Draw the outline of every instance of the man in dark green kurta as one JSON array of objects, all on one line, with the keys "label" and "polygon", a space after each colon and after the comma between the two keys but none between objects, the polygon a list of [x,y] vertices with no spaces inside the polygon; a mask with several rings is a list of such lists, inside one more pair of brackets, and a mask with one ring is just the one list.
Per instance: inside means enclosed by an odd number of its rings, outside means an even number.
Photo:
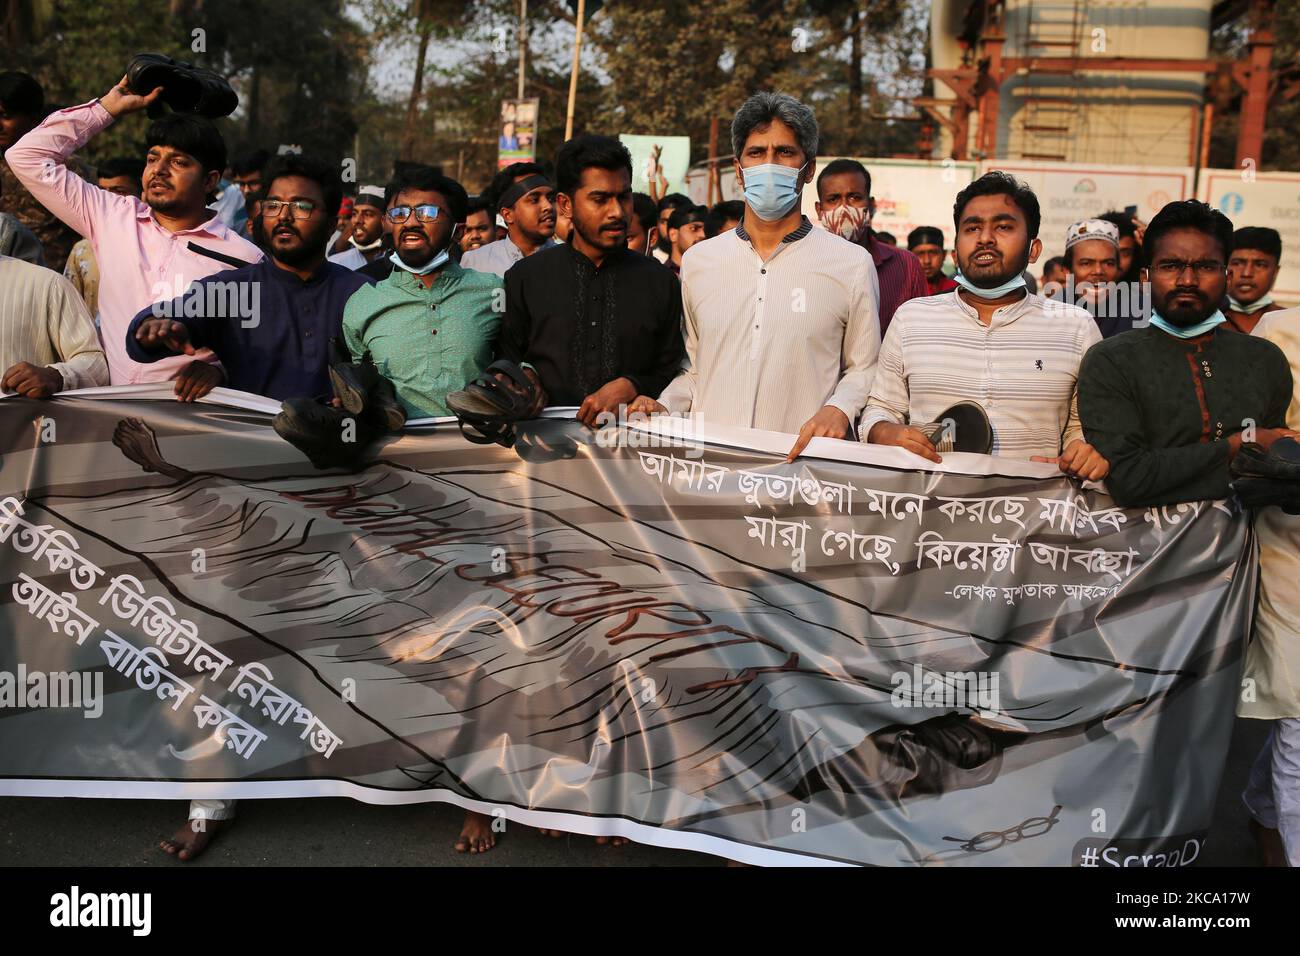
[{"label": "man in dark green kurta", "polygon": [[1225,497],[1230,493],[1228,464],[1246,439],[1268,446],[1280,436],[1296,434],[1285,429],[1285,415],[1292,393],[1292,374],[1283,352],[1268,341],[1231,331],[1218,307],[1226,290],[1226,261],[1232,238],[1232,224],[1224,215],[1195,199],[1170,203],[1151,221],[1142,243],[1149,266],[1152,308],[1150,324],[1097,343],[1084,357],[1079,378],[1079,414],[1086,438],[1112,465],[1105,487],[1121,506],[1140,507]]}]

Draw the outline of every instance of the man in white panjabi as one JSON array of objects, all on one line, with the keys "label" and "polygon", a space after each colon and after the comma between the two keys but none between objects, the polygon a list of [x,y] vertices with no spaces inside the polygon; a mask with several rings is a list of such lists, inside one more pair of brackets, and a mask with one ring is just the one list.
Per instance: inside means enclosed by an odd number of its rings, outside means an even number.
[{"label": "man in white panjabi", "polygon": [[[1277,506],[1258,509],[1254,517],[1260,556],[1260,587],[1254,630],[1246,652],[1241,695],[1237,710],[1238,717],[1273,720],[1271,733],[1255,762],[1242,797],[1251,818],[1251,826],[1265,865],[1300,867],[1300,516],[1288,515]],[[1267,313],[1250,334],[1268,339],[1283,350],[1292,368],[1295,392],[1287,412],[1287,427],[1300,430],[1300,308]]]}]

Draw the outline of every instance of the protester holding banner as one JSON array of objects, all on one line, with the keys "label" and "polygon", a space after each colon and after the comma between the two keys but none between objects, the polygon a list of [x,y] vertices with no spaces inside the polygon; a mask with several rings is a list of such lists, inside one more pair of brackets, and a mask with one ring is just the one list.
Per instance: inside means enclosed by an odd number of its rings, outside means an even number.
[{"label": "protester holding banner", "polygon": [[190,283],[218,271],[261,261],[264,257],[256,246],[232,232],[206,208],[207,195],[214,189],[226,164],[226,146],[210,119],[173,113],[152,122],[146,133],[145,200],[119,195],[94,187],[66,167],[67,157],[119,117],[143,110],[159,98],[161,87],[143,96],[129,92],[125,77],[99,100],[53,113],[5,153],[11,169],[42,204],[91,241],[100,270],[99,321],[113,385],[174,380],[177,398],[196,398],[206,393],[223,379],[210,350],[140,364],[126,352],[126,331],[133,317],[150,303],[167,301],[184,292]]},{"label": "protester holding banner", "polygon": [[815,207],[820,220],[827,230],[852,242],[863,245],[871,255],[877,273],[880,290],[879,312],[881,335],[885,334],[897,308],[910,299],[927,295],[930,291],[921,263],[911,252],[897,248],[896,243],[883,241],[873,234],[870,227],[873,209],[870,174],[861,163],[850,159],[836,159],[823,168],[817,179],[818,198]]},{"label": "protester holding banner", "polygon": [[682,359],[681,298],[677,278],[653,259],[628,251],[626,237],[632,213],[631,162],[627,148],[611,137],[583,135],[564,144],[557,155],[556,170],[559,202],[574,222],[571,243],[539,251],[511,268],[505,278],[506,310],[499,349],[504,358],[520,364],[552,405],[579,405],[578,419],[594,427],[602,413],[614,414],[639,394],[659,393],[678,372]]},{"label": "protester holding banner", "polygon": [[515,163],[498,172],[493,178],[486,193],[489,202],[506,221],[508,236],[467,252],[461,259],[461,267],[503,276],[512,265],[526,257],[556,244],[555,234],[557,222],[554,186],[538,163]]},{"label": "protester holding banner", "polygon": [[799,434],[787,458],[797,458],[813,437],[847,438],[869,395],[880,341],[878,312],[879,290],[875,266],[865,248],[813,227],[799,207],[802,188],[812,180],[819,136],[814,110],[785,94],[763,92],[750,97],[736,113],[731,131],[737,177],[743,183],[746,209],[743,222],[731,231],[696,244],[683,259],[683,308],[688,362],[685,371],[660,395],[643,390],[631,410],[699,414],[711,422]]},{"label": "protester holding banner", "polygon": [[[269,239],[270,259],[194,281],[183,296],[144,308],[132,319],[125,336],[126,353],[135,362],[152,363],[174,355],[192,355],[200,348],[211,348],[222,363],[227,384],[234,389],[281,400],[299,396],[320,396],[329,393],[328,341],[340,332],[344,307],[354,292],[372,282],[369,278],[325,257],[342,188],[333,167],[310,156],[291,153],[274,157],[264,170],[269,192],[261,205],[262,227]],[[198,396],[189,391],[180,397],[189,401]]]},{"label": "protester holding banner", "polygon": [[1250,334],[1266,313],[1284,308],[1274,302],[1270,294],[1279,272],[1282,247],[1281,236],[1275,229],[1261,227],[1247,227],[1236,230],[1233,236],[1233,246],[1228,263],[1228,307],[1223,310],[1229,326],[1237,331]]},{"label": "protester holding banner", "polygon": [[1232,244],[1232,225],[1225,215],[1197,200],[1169,202],[1151,221],[1142,240],[1150,278],[1152,309],[1149,326],[1109,338],[1087,353],[1079,377],[1079,412],[1085,435],[1112,465],[1106,488],[1121,506],[1135,507],[1224,498],[1229,494],[1229,462],[1249,439],[1267,448],[1278,438],[1292,433],[1285,428],[1286,411],[1292,395],[1292,375],[1285,356],[1272,342],[1223,329],[1225,318],[1219,308],[1227,287],[1226,263]]},{"label": "protester holding banner", "polygon": [[1025,290],[1022,274],[1041,252],[1039,203],[1031,189],[1003,172],[990,172],[961,190],[954,204],[959,290],[904,303],[885,337],[872,393],[860,429],[864,441],[898,446],[936,462],[941,460],[929,435],[917,424],[939,422],[944,411],[957,402],[972,401],[983,407],[992,431],[991,454],[1055,462],[1065,474],[1095,481],[1107,474],[1107,462],[1084,438],[1078,419],[1077,390],[1080,361],[1100,336],[1089,315],[1083,309],[1046,300]]},{"label": "protester holding banner", "polygon": [[[1264,866],[1300,866],[1300,516],[1287,514],[1280,507],[1265,507],[1255,513],[1255,529],[1259,546],[1260,588],[1252,638],[1246,649],[1241,693],[1237,708],[1238,716],[1272,720],[1274,726],[1252,769],[1243,799]],[[1300,308],[1261,314],[1251,333],[1278,346],[1285,354],[1292,373],[1293,390],[1285,424],[1292,430],[1300,430]],[[1246,236],[1253,246],[1263,246],[1261,238]],[[1250,230],[1238,230],[1235,237]]]},{"label": "protester holding banner", "polygon": [[501,279],[492,273],[471,270],[450,260],[450,249],[465,218],[468,199],[461,184],[426,167],[409,167],[398,174],[388,190],[392,196],[387,214],[393,230],[395,252],[390,257],[396,267],[386,280],[358,292],[347,303],[342,323],[346,346],[354,358],[369,352],[381,374],[393,383],[397,397],[410,419],[451,415],[444,398],[490,362],[501,322]]},{"label": "protester holding banner", "polygon": [[108,385],[108,369],[89,313],[70,282],[54,271],[10,257],[0,256],[0,368],[5,370],[0,378],[0,389],[32,398],[45,398],[64,390]]}]

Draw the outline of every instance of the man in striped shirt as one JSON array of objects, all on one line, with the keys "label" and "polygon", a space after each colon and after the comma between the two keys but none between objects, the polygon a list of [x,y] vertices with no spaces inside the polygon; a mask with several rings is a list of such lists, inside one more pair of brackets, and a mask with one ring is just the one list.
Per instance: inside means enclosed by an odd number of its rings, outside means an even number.
[{"label": "man in striped shirt", "polygon": [[1083,355],[1101,336],[1087,311],[1026,292],[1023,271],[1041,253],[1039,204],[1031,189],[1004,173],[992,171],[959,192],[954,208],[958,290],[909,301],[900,307],[886,335],[872,391],[859,431],[871,443],[897,445],[935,462],[941,460],[928,436],[912,423],[936,422],[946,408],[959,401],[975,401],[985,409],[993,431],[993,455],[1055,462],[1065,474],[1096,481],[1108,474],[1108,462],[1084,439],[1077,412],[1077,380]]}]

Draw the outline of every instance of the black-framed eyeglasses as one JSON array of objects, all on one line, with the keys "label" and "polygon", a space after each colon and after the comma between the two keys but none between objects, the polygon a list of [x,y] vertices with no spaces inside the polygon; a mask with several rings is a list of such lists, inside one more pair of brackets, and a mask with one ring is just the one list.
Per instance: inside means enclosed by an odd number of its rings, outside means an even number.
[{"label": "black-framed eyeglasses", "polygon": [[291,211],[291,218],[300,220],[310,218],[319,207],[316,203],[305,200],[284,201],[271,199],[261,202],[261,212],[263,216],[274,219],[279,218],[282,211],[285,207],[289,207]]},{"label": "black-framed eyeglasses", "polygon": [[1225,267],[1223,262],[1209,259],[1193,261],[1172,259],[1158,261],[1154,265],[1154,270],[1163,276],[1170,277],[1181,276],[1186,269],[1191,268],[1196,275],[1207,277],[1224,271]]},{"label": "black-framed eyeglasses", "polygon": [[389,220],[394,223],[402,223],[409,219],[413,210],[417,220],[421,222],[435,222],[443,212],[437,204],[421,204],[416,206],[394,206],[389,208],[386,214]]}]

